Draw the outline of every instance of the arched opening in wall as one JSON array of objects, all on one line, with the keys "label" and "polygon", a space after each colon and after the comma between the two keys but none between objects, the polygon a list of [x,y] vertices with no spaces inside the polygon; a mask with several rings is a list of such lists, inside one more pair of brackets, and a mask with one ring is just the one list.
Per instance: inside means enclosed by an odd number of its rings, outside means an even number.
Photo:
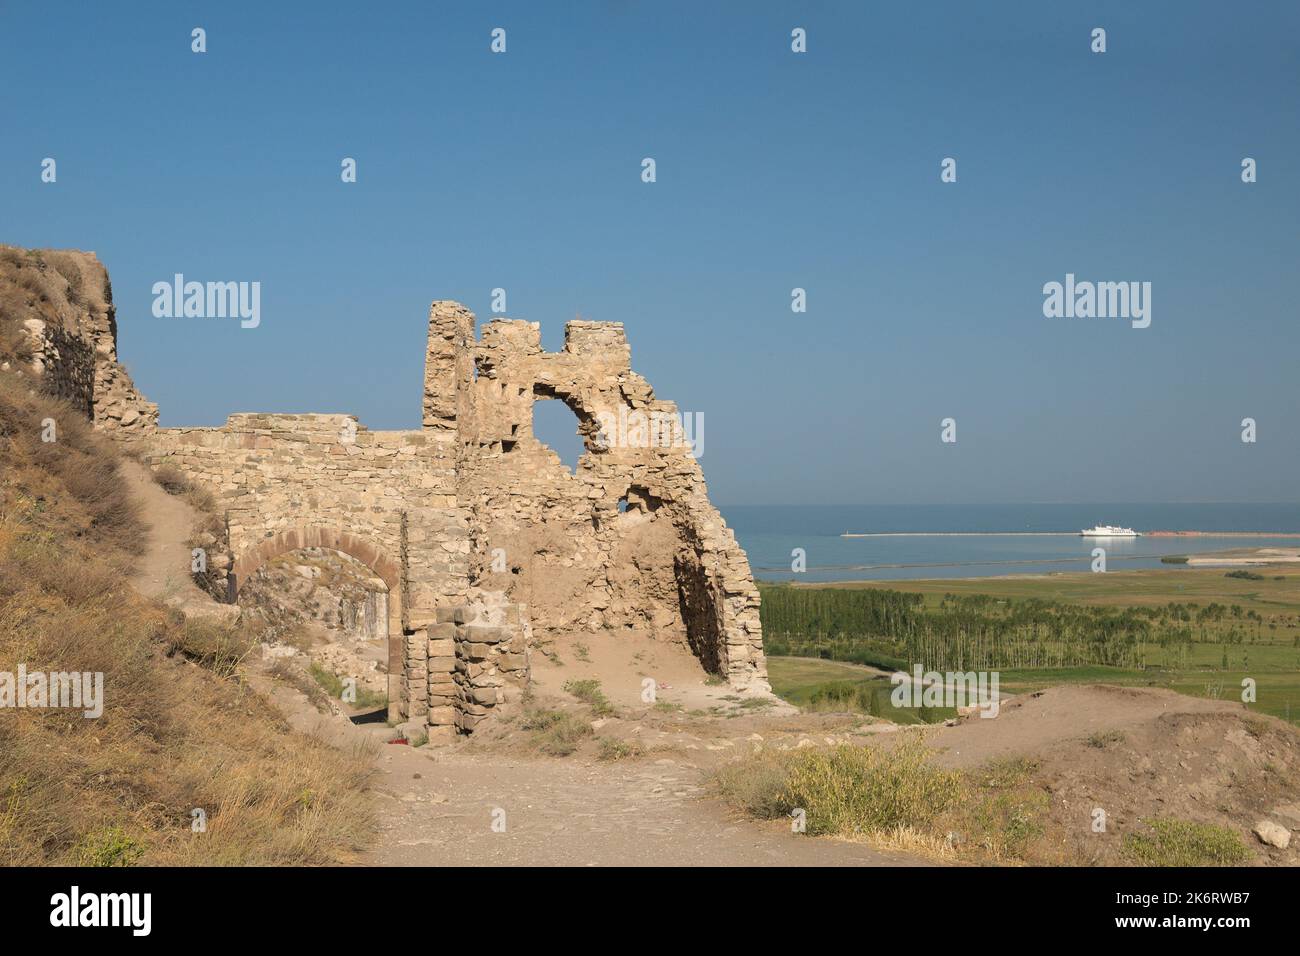
[{"label": "arched opening in wall", "polygon": [[564,466],[572,473],[576,471],[579,460],[586,450],[584,441],[579,430],[580,420],[567,404],[553,395],[537,391],[533,404],[533,435],[541,442],[557,454]]},{"label": "arched opening in wall", "polygon": [[305,547],[289,550],[267,559],[240,583],[237,599],[245,614],[262,625],[264,638],[276,660],[275,672],[298,687],[321,709],[339,709],[357,723],[383,723],[388,717],[390,596],[387,584],[367,565],[344,552],[324,547]]}]

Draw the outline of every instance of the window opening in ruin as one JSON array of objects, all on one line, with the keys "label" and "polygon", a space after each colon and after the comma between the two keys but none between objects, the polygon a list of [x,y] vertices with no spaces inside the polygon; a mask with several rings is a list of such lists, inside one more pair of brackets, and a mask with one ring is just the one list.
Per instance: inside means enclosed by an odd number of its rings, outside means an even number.
[{"label": "window opening in ruin", "polygon": [[650,513],[656,511],[662,504],[662,499],[652,494],[648,488],[638,485],[632,485],[619,503],[619,512],[632,511]]},{"label": "window opening in ruin", "polygon": [[575,472],[580,458],[585,451],[584,441],[578,431],[579,421],[574,412],[561,400],[539,396],[533,404],[533,432],[535,437],[558,455],[561,461],[570,472]]}]

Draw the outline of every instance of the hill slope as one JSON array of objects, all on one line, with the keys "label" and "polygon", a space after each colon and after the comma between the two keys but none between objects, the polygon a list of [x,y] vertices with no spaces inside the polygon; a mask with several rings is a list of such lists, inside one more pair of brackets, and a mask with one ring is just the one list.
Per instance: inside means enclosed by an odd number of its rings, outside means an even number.
[{"label": "hill slope", "polygon": [[[136,592],[130,585],[146,531],[114,445],[93,431],[80,409],[37,393],[31,375],[0,369],[0,688],[6,673],[85,672],[102,674],[102,716],[85,718],[81,709],[0,706],[0,864],[319,864],[343,860],[369,841],[372,825],[363,788],[369,773],[369,758],[340,751],[290,729],[278,712],[241,682],[236,665],[249,645],[247,636],[220,622],[192,619]],[[205,832],[194,832],[196,809],[206,818]],[[18,337],[6,326],[4,340],[12,345]]]}]

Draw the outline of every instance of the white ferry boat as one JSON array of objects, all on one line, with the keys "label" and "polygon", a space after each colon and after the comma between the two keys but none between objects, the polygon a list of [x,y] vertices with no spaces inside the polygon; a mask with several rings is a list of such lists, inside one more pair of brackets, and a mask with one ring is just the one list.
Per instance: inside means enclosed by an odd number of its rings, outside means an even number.
[{"label": "white ferry boat", "polygon": [[1080,536],[1091,537],[1136,537],[1140,536],[1138,532],[1130,528],[1116,526],[1102,525],[1098,525],[1089,529],[1085,529],[1080,532]]}]

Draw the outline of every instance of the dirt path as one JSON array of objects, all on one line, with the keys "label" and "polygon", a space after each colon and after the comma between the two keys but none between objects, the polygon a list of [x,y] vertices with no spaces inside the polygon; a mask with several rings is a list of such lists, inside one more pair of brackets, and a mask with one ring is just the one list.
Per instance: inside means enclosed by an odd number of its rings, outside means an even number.
[{"label": "dirt path", "polygon": [[763,866],[898,866],[926,862],[850,842],[797,836],[784,821],[767,824],[738,820],[703,793],[703,768],[692,759],[679,756],[606,764],[575,755],[567,758],[537,758],[479,751],[463,743],[414,747],[386,743],[395,733],[383,723],[354,724],[346,717],[319,714],[300,693],[259,676],[253,683],[272,698],[297,729],[320,736],[339,747],[364,746],[374,752],[376,775],[373,785],[379,829],[378,844],[356,861],[362,865],[395,866],[526,865],[539,866]]},{"label": "dirt path", "polygon": [[121,473],[139,506],[144,522],[148,528],[144,551],[136,562],[136,571],[131,583],[140,592],[191,614],[230,616],[237,612],[215,602],[193,583],[189,575],[191,552],[187,542],[199,514],[183,498],[169,494],[155,482],[148,468],[128,458],[123,458],[120,465]]},{"label": "dirt path", "polygon": [[[763,825],[729,819],[724,808],[701,798],[700,771],[690,763],[668,758],[643,763],[610,765],[578,763],[568,759],[516,759],[433,751],[427,753],[389,744],[380,762],[381,777],[377,784],[383,829],[382,843],[364,862],[383,865],[573,865],[724,866],[783,865],[858,866],[906,865],[908,861],[849,842],[814,840],[793,834],[785,822]],[[493,831],[494,816],[505,823],[505,832]]]},{"label": "dirt path", "polygon": [[676,757],[606,764],[579,757],[536,758],[476,750],[463,743],[417,747],[387,743],[395,734],[385,723],[354,724],[346,717],[319,714],[298,692],[258,676],[253,684],[273,699],[295,727],[343,747],[365,746],[374,754],[376,777],[373,784],[380,835],[378,844],[357,861],[364,865],[395,866],[526,865],[545,866],[686,865],[880,866],[911,865],[922,861],[849,842],[805,838],[791,833],[784,821],[768,825],[738,820],[703,793],[703,769],[689,758]]}]

